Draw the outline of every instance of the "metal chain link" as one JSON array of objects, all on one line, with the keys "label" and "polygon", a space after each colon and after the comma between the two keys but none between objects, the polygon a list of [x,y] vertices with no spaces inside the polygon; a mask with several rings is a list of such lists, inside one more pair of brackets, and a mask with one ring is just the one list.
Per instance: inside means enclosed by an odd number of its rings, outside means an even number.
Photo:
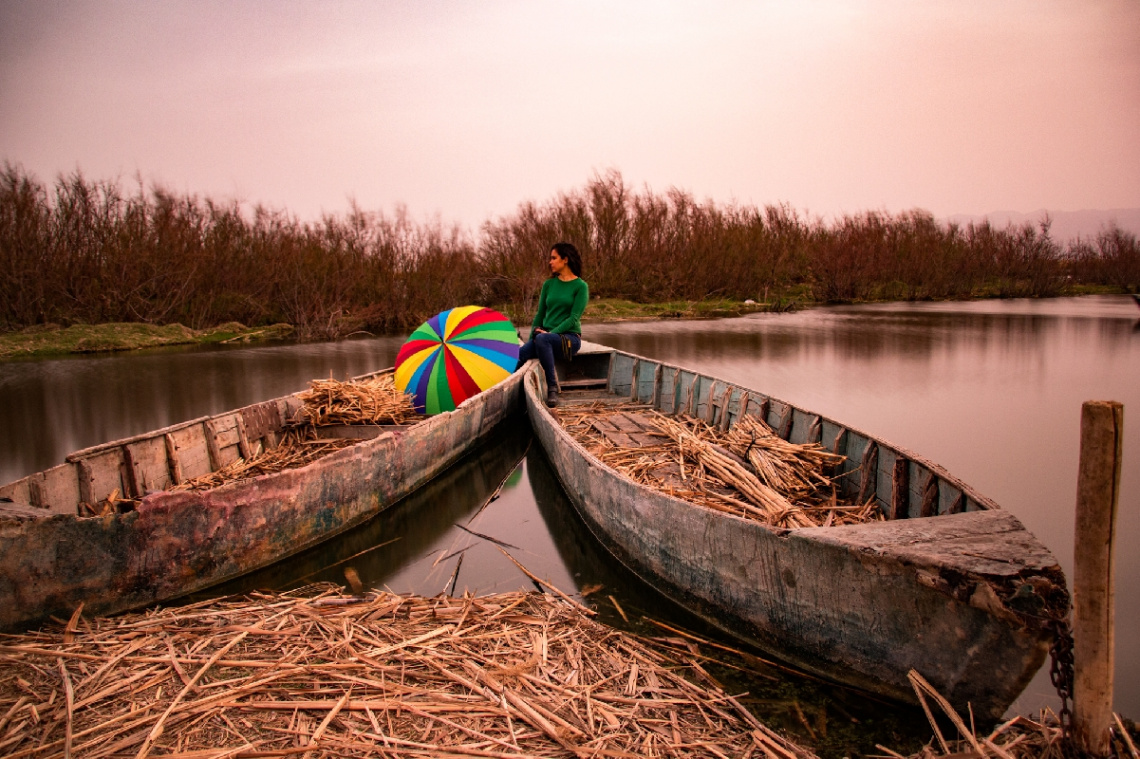
[{"label": "metal chain link", "polygon": [[1072,719],[1071,702],[1074,685],[1073,639],[1069,622],[1067,618],[1049,620],[1048,628],[1053,633],[1053,641],[1050,651],[1051,662],[1050,679],[1061,700],[1061,706],[1058,716],[1062,733],[1062,752],[1067,757],[1076,757],[1078,753],[1072,738]]}]

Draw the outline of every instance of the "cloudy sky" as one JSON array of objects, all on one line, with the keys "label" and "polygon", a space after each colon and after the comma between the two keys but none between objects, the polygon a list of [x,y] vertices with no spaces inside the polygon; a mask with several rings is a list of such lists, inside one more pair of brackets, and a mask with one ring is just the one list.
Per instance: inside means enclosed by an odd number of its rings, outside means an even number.
[{"label": "cloudy sky", "polygon": [[1140,207],[1140,2],[1013,0],[753,2],[545,2],[540,0],[375,2],[170,1],[70,2],[0,0],[0,157],[45,180],[79,169],[90,178],[157,183],[175,191],[288,209],[307,219],[346,211],[352,198],[365,209],[389,211],[402,202],[416,218],[438,217],[476,228],[483,220],[582,186],[595,173],[617,168],[633,188],[684,189],[701,198],[761,205],[784,202],[813,215],[923,207],[937,214]]}]

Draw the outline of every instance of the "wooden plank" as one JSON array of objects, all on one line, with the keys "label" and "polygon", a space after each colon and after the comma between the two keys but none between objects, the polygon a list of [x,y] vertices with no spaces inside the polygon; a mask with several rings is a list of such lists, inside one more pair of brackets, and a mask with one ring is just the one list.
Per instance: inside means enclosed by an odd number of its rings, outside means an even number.
[{"label": "wooden plank", "polygon": [[412,426],[413,425],[331,425],[317,428],[317,438],[351,439],[356,440],[374,439],[391,430],[396,430]]},{"label": "wooden plank", "polygon": [[691,416],[694,415],[694,410],[696,401],[695,397],[697,389],[698,376],[694,374],[688,386],[685,403],[683,407],[683,413],[687,414]]},{"label": "wooden plank", "polygon": [[215,471],[234,462],[241,457],[236,426],[236,414],[226,414],[214,417],[206,422],[207,432],[206,440],[211,460],[211,465]]},{"label": "wooden plank", "polygon": [[214,431],[216,441],[219,449],[232,448],[237,449],[240,456],[239,440],[240,440],[236,423],[237,415],[225,415],[211,419],[211,425]]},{"label": "wooden plank", "polygon": [[39,509],[44,509],[45,497],[42,486],[42,474],[38,473],[28,477],[28,488],[29,494],[28,503],[33,507]]},{"label": "wooden plank", "polygon": [[560,384],[563,390],[585,389],[604,388],[607,381],[603,378],[562,380],[561,379]]},{"label": "wooden plank", "polygon": [[920,517],[929,517],[934,516],[938,513],[939,495],[939,479],[933,472],[928,472],[925,484],[923,488],[923,496],[920,511]]},{"label": "wooden plank", "polygon": [[73,463],[84,458],[89,458],[97,454],[131,443],[155,437],[160,437],[165,434],[184,429],[203,422],[207,417],[202,417],[187,421],[141,434],[104,443],[67,454],[65,461]]},{"label": "wooden plank", "polygon": [[91,467],[87,460],[81,460],[75,463],[77,470],[77,481],[79,492],[79,503],[78,514],[83,515],[83,504],[93,507],[97,501],[94,495],[92,484],[93,477]]},{"label": "wooden plank", "polygon": [[607,415],[606,419],[618,430],[625,433],[640,432],[645,431],[645,427],[634,417],[630,415],[621,413]]},{"label": "wooden plank", "polygon": [[297,423],[300,419],[299,411],[303,408],[303,402],[295,396],[288,396],[277,399],[276,403],[281,427]]},{"label": "wooden plank", "polygon": [[165,490],[172,482],[166,447],[166,435],[150,438],[125,446],[124,449],[127,453],[138,489],[135,497],[141,497],[150,492]]},{"label": "wooden plank", "polygon": [[822,438],[823,425],[821,416],[815,415],[810,425],[807,438],[807,443],[817,444],[821,442]]},{"label": "wooden plank", "polygon": [[729,427],[732,419],[731,408],[735,388],[727,385],[722,401],[721,415],[718,422],[718,429],[725,432]]},{"label": "wooden plank", "polygon": [[795,414],[795,410],[792,406],[787,405],[783,416],[777,429],[777,433],[783,440],[790,440]]},{"label": "wooden plank", "polygon": [[634,358],[632,364],[630,391],[629,396],[631,400],[635,401],[639,400],[639,374],[641,363],[640,359]]},{"label": "wooden plank", "polygon": [[863,453],[860,466],[861,476],[858,499],[859,504],[864,504],[876,493],[879,445],[874,440],[868,440]]},{"label": "wooden plank", "polygon": [[717,400],[716,397],[717,385],[717,381],[713,380],[710,386],[704,410],[703,419],[707,424],[712,425],[715,416]]},{"label": "wooden plank", "polygon": [[604,429],[597,430],[605,437],[617,445],[623,447],[640,447],[634,439],[626,433],[614,430]]},{"label": "wooden plank", "polygon": [[209,454],[205,427],[206,421],[192,427],[170,433],[180,466],[180,479],[183,481],[204,475],[213,471]]},{"label": "wooden plank", "polygon": [[673,390],[669,409],[667,411],[674,414],[678,411],[681,395],[681,370],[678,368],[673,368],[674,375]]},{"label": "wooden plank", "polygon": [[251,446],[244,423],[243,418],[241,414],[234,414],[235,427],[238,437],[238,441],[239,453],[243,459],[248,460],[251,455]]},{"label": "wooden plank", "polygon": [[75,464],[65,463],[41,472],[37,477],[41,482],[42,503],[41,507],[54,514],[76,515],[79,501],[78,472]]},{"label": "wooden plank", "polygon": [[30,499],[28,478],[21,478],[21,479],[7,484],[0,488],[0,502],[15,503],[30,505]]},{"label": "wooden plank", "polygon": [[223,467],[221,451],[217,439],[217,432],[212,419],[209,419],[203,424],[205,432],[205,441],[210,463],[210,471],[215,471]]},{"label": "wooden plank", "polygon": [[242,416],[242,422],[245,426],[245,433],[251,444],[265,438],[269,435],[280,431],[282,424],[276,401],[267,401],[262,403],[255,403],[251,406],[247,406],[239,411]]},{"label": "wooden plank", "polygon": [[174,439],[170,434],[165,434],[164,439],[169,473],[171,481],[174,485],[181,484],[184,480],[177,445]]},{"label": "wooden plank", "polygon": [[896,454],[893,468],[892,481],[891,510],[890,519],[904,519],[908,517],[909,495],[909,463],[907,459]]},{"label": "wooden plank", "polygon": [[654,372],[652,383],[652,388],[649,403],[655,407],[659,407],[663,372],[663,367],[661,363],[657,363]]},{"label": "wooden plank", "polygon": [[[116,490],[123,495],[126,491],[123,480],[124,453],[120,446],[83,459],[79,462],[81,470],[79,479],[82,501],[93,506],[106,499]],[[82,472],[84,466],[88,469]]]},{"label": "wooden plank", "polygon": [[22,520],[42,519],[45,513],[42,509],[29,505],[25,502],[8,502],[0,501],[0,519],[4,518]]},{"label": "wooden plank", "polygon": [[137,470],[132,451],[130,446],[124,445],[121,450],[123,458],[121,466],[121,480],[123,484],[123,489],[120,495],[125,498],[141,498],[143,486],[137,475]]}]

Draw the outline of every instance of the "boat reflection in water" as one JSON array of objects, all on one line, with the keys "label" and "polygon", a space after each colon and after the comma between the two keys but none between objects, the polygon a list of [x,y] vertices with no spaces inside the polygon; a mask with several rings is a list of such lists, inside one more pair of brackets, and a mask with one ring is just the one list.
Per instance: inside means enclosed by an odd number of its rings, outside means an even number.
[{"label": "boat reflection in water", "polygon": [[409,497],[354,530],[278,564],[214,588],[189,600],[261,589],[287,590],[319,581],[347,585],[345,570],[351,568],[366,588],[431,596],[444,592],[479,595],[536,587],[501,551],[507,552],[534,574],[595,609],[599,622],[640,635],[681,639],[685,633],[715,644],[699,644],[697,660],[733,694],[747,693],[741,700],[765,723],[815,747],[822,756],[871,752],[876,744],[919,747],[930,734],[921,710],[880,700],[862,692],[818,680],[768,661],[766,653],[742,647],[627,571],[598,543],[574,510],[526,424],[493,439]]}]

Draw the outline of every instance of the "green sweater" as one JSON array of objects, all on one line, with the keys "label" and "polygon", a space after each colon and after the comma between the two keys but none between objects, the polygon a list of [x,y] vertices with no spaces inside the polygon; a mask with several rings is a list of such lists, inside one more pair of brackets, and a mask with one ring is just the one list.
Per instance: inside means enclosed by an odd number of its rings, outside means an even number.
[{"label": "green sweater", "polygon": [[581,334],[580,318],[589,300],[589,289],[587,283],[579,277],[565,282],[556,277],[551,277],[544,282],[540,293],[538,309],[529,339],[533,340],[537,327],[552,333],[560,334],[569,333]]}]

